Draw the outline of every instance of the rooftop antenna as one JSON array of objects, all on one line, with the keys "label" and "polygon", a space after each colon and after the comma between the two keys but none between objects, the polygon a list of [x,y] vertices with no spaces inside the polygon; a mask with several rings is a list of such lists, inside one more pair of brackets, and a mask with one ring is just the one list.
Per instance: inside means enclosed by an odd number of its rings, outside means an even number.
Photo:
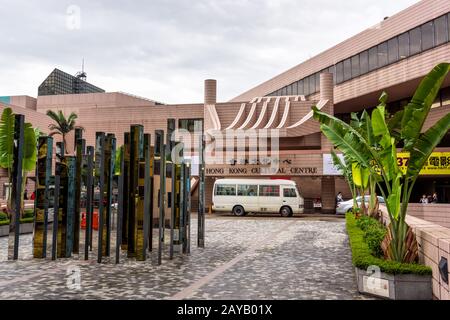
[{"label": "rooftop antenna", "polygon": [[84,70],[84,57],[82,60],[82,71],[77,72],[75,76],[79,79],[84,80],[82,81],[86,81],[87,77],[87,75],[85,71]]}]

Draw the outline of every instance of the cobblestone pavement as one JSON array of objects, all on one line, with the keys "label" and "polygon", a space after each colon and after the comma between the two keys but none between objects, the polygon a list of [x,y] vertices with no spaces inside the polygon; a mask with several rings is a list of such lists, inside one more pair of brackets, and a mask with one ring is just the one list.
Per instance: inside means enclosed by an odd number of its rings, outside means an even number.
[{"label": "cobblestone pavement", "polygon": [[[260,217],[240,218],[222,216],[206,219],[206,248],[202,249],[196,247],[196,220],[192,218],[192,236],[191,253],[188,257],[177,254],[173,260],[168,260],[168,248],[166,244],[162,265],[156,265],[157,250],[150,254],[147,261],[139,262],[126,258],[124,253],[120,265],[113,264],[113,257],[101,264],[96,263],[95,253],[86,262],[81,255],[69,259],[39,260],[31,258],[31,235],[21,235],[20,260],[15,262],[6,261],[7,247],[7,237],[0,238],[0,299],[366,299],[357,292],[354,273],[343,219],[333,219],[326,221],[307,219],[264,218]],[[78,288],[75,276],[78,270],[80,275]],[[110,252],[115,253],[113,245]],[[97,250],[94,244],[93,253]]]}]

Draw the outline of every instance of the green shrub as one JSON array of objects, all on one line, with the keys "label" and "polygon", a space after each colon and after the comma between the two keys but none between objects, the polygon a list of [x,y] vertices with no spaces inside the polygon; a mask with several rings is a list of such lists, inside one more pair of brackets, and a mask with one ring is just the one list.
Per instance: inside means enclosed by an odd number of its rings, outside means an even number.
[{"label": "green shrub", "polygon": [[34,209],[28,209],[24,210],[24,213],[22,217],[22,218],[26,219],[24,218],[33,218],[34,216]]},{"label": "green shrub", "polygon": [[370,266],[374,265],[379,267],[382,272],[393,274],[408,274],[431,275],[432,271],[430,267],[414,263],[410,264],[381,259],[372,255],[371,250],[364,239],[364,232],[357,225],[356,219],[353,214],[349,213],[346,216],[346,222],[352,254],[352,262],[355,267],[365,270]]},{"label": "green shrub", "polygon": [[0,220],[0,226],[7,225],[9,225],[10,221],[8,220]]},{"label": "green shrub", "polygon": [[33,223],[34,221],[34,217],[25,217],[27,218],[22,218],[20,219],[20,223]]},{"label": "green shrub", "polygon": [[381,248],[381,244],[387,232],[387,230],[380,224],[376,225],[373,225],[367,228],[364,234],[364,239],[366,242],[372,254],[377,257],[381,257],[383,256],[383,252]]},{"label": "green shrub", "polygon": [[0,212],[0,221],[8,220],[8,215],[6,213]]},{"label": "green shrub", "polygon": [[356,224],[361,230],[366,231],[368,228],[375,227],[380,223],[378,221],[368,216],[364,215],[362,216],[360,216],[359,219],[356,219]]}]

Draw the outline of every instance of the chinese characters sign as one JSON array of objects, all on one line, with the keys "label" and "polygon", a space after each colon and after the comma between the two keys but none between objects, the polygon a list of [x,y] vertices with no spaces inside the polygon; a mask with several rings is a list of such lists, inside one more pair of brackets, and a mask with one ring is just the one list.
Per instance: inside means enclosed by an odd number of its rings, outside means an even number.
[{"label": "chinese characters sign", "polygon": [[[433,152],[425,163],[424,166],[420,172],[421,175],[450,175],[450,152]],[[406,172],[409,160],[409,153],[399,152],[401,153],[397,153],[397,161],[398,165],[403,172]]]}]

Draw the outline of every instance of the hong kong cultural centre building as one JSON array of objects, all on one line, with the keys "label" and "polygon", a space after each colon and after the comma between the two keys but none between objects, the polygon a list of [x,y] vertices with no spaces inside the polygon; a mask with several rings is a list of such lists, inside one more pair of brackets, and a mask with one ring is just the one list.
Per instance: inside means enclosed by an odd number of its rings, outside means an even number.
[{"label": "hong kong cultural centre building", "polygon": [[[205,187],[207,206],[211,204],[214,179],[227,177],[266,178],[279,178],[294,180],[305,199],[305,210],[312,209],[314,199],[321,199],[323,213],[334,210],[336,192],[341,191],[347,199],[351,196],[346,182],[332,166],[330,152],[332,146],[320,132],[319,124],[312,118],[311,106],[315,106],[345,121],[350,121],[350,113],[375,108],[383,90],[389,94],[388,110],[391,114],[402,108],[409,101],[421,79],[439,62],[450,62],[450,0],[423,0],[367,29],[302,63],[243,93],[227,102],[216,102],[217,81],[205,80],[205,100],[200,103],[170,105],[120,92],[108,92],[88,83],[83,75],[72,76],[56,68],[39,87],[37,98],[25,96],[0,96],[0,108],[11,107],[14,112],[25,114],[27,120],[47,133],[50,120],[44,113],[48,110],[61,110],[67,114],[75,111],[78,115],[78,124],[85,128],[86,145],[93,145],[96,131],[115,133],[118,145],[123,144],[123,132],[129,129],[130,124],[142,124],[148,134],[157,129],[166,129],[168,118],[175,119],[177,128],[193,132],[195,121],[202,121],[206,139],[206,148],[215,152],[225,150],[227,141],[238,141],[241,133],[249,135],[243,152],[234,146],[222,161],[207,161]],[[411,199],[436,192],[442,202],[450,202],[450,136],[448,132],[430,158]],[[428,128],[450,111],[450,77],[445,80],[424,127]],[[266,156],[257,157],[257,151],[266,148],[278,152],[276,161]],[[267,146],[261,145],[260,138],[256,146],[251,138],[255,134],[266,138]],[[0,173],[0,193],[4,193],[5,173]],[[408,154],[399,154],[399,165],[405,165]]]}]

